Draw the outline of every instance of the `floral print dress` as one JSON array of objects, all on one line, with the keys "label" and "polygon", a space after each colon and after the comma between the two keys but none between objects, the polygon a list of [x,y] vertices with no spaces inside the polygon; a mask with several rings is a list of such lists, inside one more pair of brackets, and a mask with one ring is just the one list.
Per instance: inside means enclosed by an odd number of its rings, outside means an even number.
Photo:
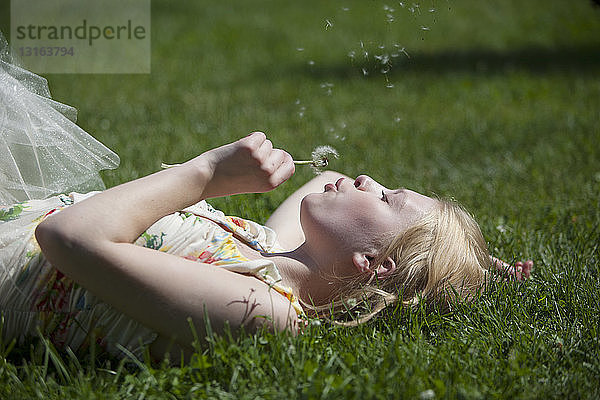
[{"label": "floral print dress", "polygon": [[[48,337],[59,348],[69,347],[74,351],[83,352],[93,341],[112,355],[123,356],[120,345],[139,357],[145,345],[152,343],[157,337],[156,333],[102,302],[89,292],[51,266],[44,257],[35,239],[34,232],[37,225],[47,216],[98,192],[85,194],[60,195],[43,200],[31,200],[6,207],[0,207],[0,311],[4,319],[2,335],[6,339],[21,339],[41,333]],[[250,260],[241,254],[235,242],[234,237],[262,252],[279,251],[274,231],[251,221],[225,215],[203,201],[186,209],[163,217],[145,231],[133,244],[184,257],[202,263],[215,265],[239,273],[253,275],[287,298],[298,315],[302,315],[302,308],[291,290],[281,284],[281,277],[274,263],[266,259]]]}]

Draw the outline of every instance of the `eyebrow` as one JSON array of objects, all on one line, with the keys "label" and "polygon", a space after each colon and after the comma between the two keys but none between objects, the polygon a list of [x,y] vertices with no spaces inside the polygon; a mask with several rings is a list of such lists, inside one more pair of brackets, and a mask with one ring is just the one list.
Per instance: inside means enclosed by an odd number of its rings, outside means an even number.
[{"label": "eyebrow", "polygon": [[[408,197],[405,193],[398,206],[398,210],[402,210],[404,207],[408,198]],[[392,190],[392,194],[400,194],[406,188],[399,188],[393,191]],[[395,205],[397,204],[392,204]]]}]

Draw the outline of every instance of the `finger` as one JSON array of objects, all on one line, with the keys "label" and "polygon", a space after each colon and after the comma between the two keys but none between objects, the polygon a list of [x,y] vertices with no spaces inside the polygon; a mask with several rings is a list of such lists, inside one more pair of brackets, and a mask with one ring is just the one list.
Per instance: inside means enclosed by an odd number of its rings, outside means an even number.
[{"label": "finger", "polygon": [[278,149],[272,149],[262,164],[262,169],[266,174],[266,178],[270,182],[274,174],[281,165],[283,161],[283,152]]},{"label": "finger", "polygon": [[270,157],[273,150],[273,146],[271,141],[269,139],[265,139],[261,144],[254,154],[254,155],[261,163],[265,163],[268,162]]},{"label": "finger", "polygon": [[523,275],[526,277],[524,278],[529,278],[531,275],[531,271],[533,266],[533,262],[532,260],[527,260],[525,263],[524,267],[523,265]]},{"label": "finger", "polygon": [[270,183],[273,188],[277,187],[288,179],[293,175],[295,171],[295,166],[292,157],[286,152],[279,149],[273,150],[273,162],[276,167],[271,175],[270,179]]},{"label": "finger", "polygon": [[239,140],[242,141],[247,142],[250,148],[259,148],[262,143],[266,140],[266,134],[262,132],[258,131],[256,131]]},{"label": "finger", "polygon": [[496,257],[492,257],[492,261],[495,267],[502,270],[508,268],[506,267],[510,267],[510,265],[502,260]]}]

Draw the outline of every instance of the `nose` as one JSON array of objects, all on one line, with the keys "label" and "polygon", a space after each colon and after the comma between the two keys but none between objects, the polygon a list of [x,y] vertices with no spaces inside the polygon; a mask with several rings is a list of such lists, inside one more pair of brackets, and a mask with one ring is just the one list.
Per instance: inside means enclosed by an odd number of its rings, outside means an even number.
[{"label": "nose", "polygon": [[355,179],[354,186],[359,190],[370,192],[379,193],[386,188],[367,175],[360,175]]}]

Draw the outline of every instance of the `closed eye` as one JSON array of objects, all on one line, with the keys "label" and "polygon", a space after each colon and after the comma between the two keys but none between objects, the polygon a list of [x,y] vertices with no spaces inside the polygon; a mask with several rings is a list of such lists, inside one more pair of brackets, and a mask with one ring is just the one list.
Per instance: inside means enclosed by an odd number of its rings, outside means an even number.
[{"label": "closed eye", "polygon": [[381,200],[384,201],[389,204],[389,202],[387,196],[384,191],[383,189],[382,191],[382,195]]}]

